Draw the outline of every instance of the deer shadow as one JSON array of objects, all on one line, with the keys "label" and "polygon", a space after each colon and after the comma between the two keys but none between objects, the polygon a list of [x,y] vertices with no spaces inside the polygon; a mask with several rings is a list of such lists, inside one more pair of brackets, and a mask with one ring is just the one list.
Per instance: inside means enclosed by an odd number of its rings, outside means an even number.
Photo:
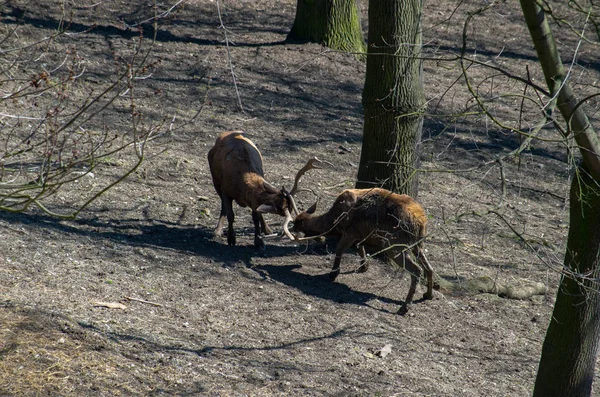
[{"label": "deer shadow", "polygon": [[[363,306],[386,313],[391,313],[395,314],[400,307],[404,304],[404,300],[399,300],[388,298],[368,292],[359,291],[353,289],[347,285],[338,281],[331,281],[329,274],[329,270],[325,273],[316,275],[303,273],[298,271],[302,266],[301,264],[283,265],[264,264],[251,266],[250,269],[258,273],[263,279],[275,281],[302,292],[303,294],[325,300],[341,304],[349,304]],[[396,307],[391,309],[379,308],[369,303],[374,300],[377,300]],[[414,305],[425,300],[421,298],[413,301]],[[340,274],[351,274],[355,271],[347,271]]]}]

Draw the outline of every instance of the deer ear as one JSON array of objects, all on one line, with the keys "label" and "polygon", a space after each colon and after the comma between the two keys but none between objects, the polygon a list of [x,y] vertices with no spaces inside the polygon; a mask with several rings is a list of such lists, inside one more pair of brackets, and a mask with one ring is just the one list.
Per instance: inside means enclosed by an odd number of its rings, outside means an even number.
[{"label": "deer ear", "polygon": [[306,213],[310,214],[314,214],[316,210],[317,206],[317,202],[315,202],[310,208],[306,210]]},{"label": "deer ear", "polygon": [[272,205],[265,204],[261,204],[256,210],[257,212],[262,213],[272,213],[277,214],[278,212],[276,207]]}]

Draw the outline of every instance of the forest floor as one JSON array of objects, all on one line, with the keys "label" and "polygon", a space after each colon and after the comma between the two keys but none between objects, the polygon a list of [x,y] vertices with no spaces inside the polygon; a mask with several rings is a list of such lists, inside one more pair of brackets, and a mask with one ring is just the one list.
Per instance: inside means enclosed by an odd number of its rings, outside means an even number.
[{"label": "forest floor", "polygon": [[[157,62],[150,76],[139,83],[139,91],[152,93],[140,108],[146,123],[166,119],[174,128],[149,144],[145,163],[136,173],[97,200],[74,221],[59,220],[38,212],[0,216],[0,396],[281,396],[530,396],[545,334],[550,319],[568,232],[568,189],[573,170],[572,160],[550,127],[539,135],[556,139],[534,141],[520,156],[505,159],[502,170],[494,159],[520,146],[520,138],[487,122],[483,116],[436,117],[471,111],[473,102],[456,63],[430,59],[424,62],[424,82],[429,105],[424,127],[419,197],[430,218],[426,250],[440,288],[432,301],[417,300],[405,317],[396,313],[407,293],[409,277],[374,259],[366,274],[352,273],[360,261],[355,253],[345,254],[340,277],[332,284],[327,278],[335,242],[297,245],[283,238],[268,238],[265,252],[254,249],[250,211],[236,206],[237,247],[230,247],[212,234],[221,206],[212,185],[206,155],[219,132],[244,129],[262,152],[267,181],[289,187],[297,170],[315,155],[335,166],[308,172],[300,183],[320,197],[321,211],[345,188],[353,186],[359,160],[363,122],[361,99],[366,64],[354,55],[335,52],[315,44],[284,43],[295,16],[295,0],[219,1],[225,29],[221,28],[215,0],[189,0],[163,19],[150,57]],[[108,81],[115,53],[126,52],[138,34],[126,26],[153,16],[149,2],[105,1],[75,6],[65,1],[74,35],[59,37],[54,45],[59,52],[75,46],[86,63],[90,81]],[[469,57],[507,67],[522,76],[527,66],[535,74],[536,58],[517,4],[507,3],[477,17],[470,29]],[[424,13],[424,43],[431,58],[460,53],[463,20],[475,6],[449,0],[426,1]],[[0,16],[5,26],[21,24],[19,32],[24,42],[53,32],[61,12],[55,1],[14,0],[2,5]],[[119,175],[118,160],[98,169],[80,188],[58,193],[52,205],[58,209],[76,204],[80,193]],[[598,79],[597,55],[582,50],[578,59],[583,66],[577,78]],[[519,106],[507,101],[493,109],[498,119],[519,120]],[[483,67],[472,66],[470,71],[483,87],[506,88],[500,77],[496,86]],[[498,290],[523,285],[539,288],[522,299],[510,299]],[[125,116],[107,109],[102,128],[126,128]],[[316,200],[312,193],[300,192],[297,201],[305,209]],[[281,230],[281,219],[267,217],[274,230]],[[366,32],[366,1],[359,2]],[[487,280],[489,285],[467,289],[477,280]],[[238,96],[227,56],[235,68]],[[151,30],[146,28],[144,43],[150,42]],[[466,288],[450,290],[448,282]],[[561,43],[577,43],[569,35]],[[116,309],[102,303],[121,303]]]}]

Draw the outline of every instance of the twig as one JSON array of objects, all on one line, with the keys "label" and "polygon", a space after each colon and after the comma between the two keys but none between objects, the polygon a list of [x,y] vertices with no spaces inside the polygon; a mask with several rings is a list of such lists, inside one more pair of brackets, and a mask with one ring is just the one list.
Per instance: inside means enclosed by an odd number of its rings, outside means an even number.
[{"label": "twig", "polygon": [[159,19],[165,18],[170,15],[172,11],[182,3],[186,0],[179,0],[173,5],[165,11],[152,17],[142,21],[130,25],[126,24],[124,24],[130,28],[136,28],[146,23],[151,21],[155,21]]},{"label": "twig", "polygon": [[8,225],[2,225],[2,227],[17,233],[24,235],[28,235],[30,234],[26,231],[17,229],[12,227]]},{"label": "twig", "polygon": [[224,33],[228,62],[230,69],[238,101],[238,105],[243,113],[245,113],[244,107],[243,107],[239,91],[232,61],[231,53],[229,45],[229,40],[227,34],[227,29],[224,25],[222,18],[219,0],[216,1],[219,21],[220,25],[219,28],[222,28]]},{"label": "twig", "polygon": [[159,307],[162,307],[165,306],[159,303],[152,302],[137,298],[128,296],[124,296],[124,299],[126,299],[130,301],[134,301],[151,305]]}]

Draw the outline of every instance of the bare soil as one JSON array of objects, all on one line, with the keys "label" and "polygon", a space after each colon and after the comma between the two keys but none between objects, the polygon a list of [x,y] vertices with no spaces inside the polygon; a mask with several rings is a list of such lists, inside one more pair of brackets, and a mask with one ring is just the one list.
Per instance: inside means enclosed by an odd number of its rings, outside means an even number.
[{"label": "bare soil", "polygon": [[[419,200],[431,217],[427,253],[441,287],[433,300],[415,302],[406,316],[396,314],[407,292],[409,277],[374,259],[367,274],[352,273],[359,261],[355,252],[345,255],[340,276],[333,284],[327,280],[335,241],[298,246],[282,238],[269,238],[265,253],[254,249],[250,211],[236,207],[237,247],[211,236],[221,207],[211,182],[206,156],[219,131],[243,129],[262,151],[268,181],[289,186],[296,171],[313,155],[333,163],[336,167],[310,171],[301,182],[321,198],[320,208],[325,209],[344,188],[353,186],[359,160],[362,130],[361,94],[366,64],[354,55],[334,52],[315,44],[285,44],[295,13],[295,0],[219,1],[226,31],[220,25],[215,0],[189,0],[162,21],[152,57],[161,63],[146,80],[139,82],[141,92],[157,92],[144,103],[145,122],[168,118],[176,128],[150,145],[146,162],[137,173],[104,195],[75,221],[56,220],[38,212],[0,215],[0,396],[128,396],[132,395],[215,396],[528,396],[532,390],[543,340],[551,313],[568,231],[568,188],[572,166],[563,143],[537,140],[517,159],[504,161],[504,187],[495,157],[518,147],[521,138],[491,125],[483,116],[437,118],[471,109],[472,101],[456,62],[425,61],[424,77],[430,113],[425,122]],[[146,2],[107,1],[66,4],[73,21],[69,29],[80,34],[60,37],[55,46],[75,47],[89,63],[89,80],[102,81],[111,69],[115,52],[129,48],[137,33],[126,26],[153,16],[152,5]],[[479,16],[470,30],[470,57],[499,64],[523,76],[527,65],[535,78],[535,56],[517,5],[509,2]],[[469,7],[453,1],[425,1],[424,40],[429,55],[440,57],[460,52],[462,25]],[[1,6],[0,16],[6,25],[21,23],[23,41],[48,34],[55,27],[61,11],[53,1],[12,1]],[[598,77],[597,54],[582,47],[576,77],[584,82]],[[496,290],[525,283],[545,287],[520,299],[510,299]],[[498,119],[519,120],[519,104],[506,101],[493,108]],[[117,161],[98,170],[82,191],[120,173]],[[78,191],[60,192],[54,207],[76,204]],[[316,199],[312,193],[298,193],[299,207],[306,208]],[[111,112],[103,121],[115,129],[124,121]],[[473,66],[471,72],[488,88],[485,69]],[[482,277],[492,286],[459,289]],[[577,39],[565,33],[562,43],[569,49]],[[239,102],[228,61],[228,52],[235,70]],[[268,217],[271,227],[281,230],[281,219]],[[366,32],[366,1],[360,7]],[[201,107],[201,113],[192,123],[184,124]],[[550,127],[541,136],[557,138]],[[498,77],[498,94],[507,87]],[[116,309],[101,303],[121,303]]]}]

